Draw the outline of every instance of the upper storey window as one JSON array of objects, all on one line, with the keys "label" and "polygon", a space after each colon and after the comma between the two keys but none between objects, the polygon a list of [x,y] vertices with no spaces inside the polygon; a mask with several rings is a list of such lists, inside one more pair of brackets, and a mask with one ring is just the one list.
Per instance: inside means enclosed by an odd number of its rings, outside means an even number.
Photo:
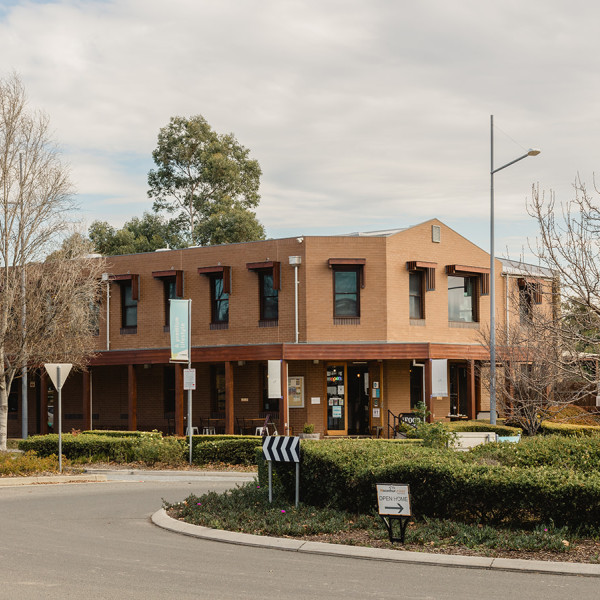
[{"label": "upper storey window", "polygon": [[475,322],[477,319],[475,308],[474,287],[474,282],[472,277],[453,276],[448,276],[448,320],[458,322]]},{"label": "upper storey window", "polygon": [[183,298],[183,270],[167,270],[165,271],[156,271],[152,273],[153,277],[162,281],[163,285],[164,326],[165,330],[168,331],[170,324],[170,300]]},{"label": "upper storey window", "polygon": [[210,329],[227,329],[229,321],[229,298],[231,291],[231,267],[219,265],[210,267],[202,267],[198,268],[198,273],[209,277],[210,296],[211,318]]},{"label": "upper storey window", "polygon": [[448,277],[448,322],[463,323],[475,323],[480,321],[480,296],[489,294],[489,268],[455,265],[447,265],[446,270]]},{"label": "upper storey window", "polygon": [[137,333],[137,311],[140,294],[139,274],[123,274],[110,276],[110,280],[115,281],[119,284],[120,292],[121,314],[121,334]]},{"label": "upper storey window", "polygon": [[425,292],[431,291],[435,291],[435,270],[438,263],[419,261],[408,261],[406,265],[409,275],[409,318],[412,320],[424,320],[426,313]]},{"label": "upper storey window", "polygon": [[328,263],[333,275],[333,310],[334,324],[359,324],[361,311],[361,291],[365,286],[365,269],[366,259],[358,258],[330,258]]},{"label": "upper storey window", "polygon": [[280,262],[276,261],[265,261],[256,263],[247,263],[247,269],[257,272],[259,283],[259,325],[265,327],[277,326],[279,313],[279,299],[278,294],[281,287],[280,266]]}]

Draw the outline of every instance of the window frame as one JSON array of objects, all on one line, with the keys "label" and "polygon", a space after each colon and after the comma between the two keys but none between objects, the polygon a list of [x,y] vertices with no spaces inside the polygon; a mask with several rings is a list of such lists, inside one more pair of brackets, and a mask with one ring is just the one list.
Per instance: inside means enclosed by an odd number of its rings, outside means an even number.
[{"label": "window frame", "polygon": [[[414,270],[409,272],[409,318],[412,320],[425,320],[425,273],[421,270]],[[410,280],[416,277],[420,280],[418,282],[419,294],[417,295],[413,293],[413,288]],[[412,313],[413,305],[412,298],[418,298],[419,314],[418,316]]]},{"label": "window frame", "polygon": [[[479,278],[475,276],[466,274],[452,274],[448,276],[448,321],[452,323],[479,323]],[[465,288],[465,284],[469,282],[471,286],[471,305],[470,310],[471,320],[465,320],[451,318],[451,307],[450,284],[451,279],[459,279],[463,280],[463,289]],[[459,314],[461,311],[459,305]]]},{"label": "window frame", "polygon": [[[275,279],[273,269],[264,269],[258,271],[259,283],[259,300],[260,322],[277,322],[279,317],[279,291],[275,286]],[[267,316],[267,298],[274,298],[275,300],[274,304],[276,315],[274,316]],[[271,287],[272,294],[268,295],[265,292],[265,284],[267,276],[271,278]]]},{"label": "window frame", "polygon": [[[138,322],[138,300],[135,298],[133,282],[132,280],[125,280],[120,283],[121,301],[121,329],[129,331],[137,330]],[[134,312],[135,316],[134,320],[136,324],[131,324],[128,320],[129,311]]]},{"label": "window frame", "polygon": [[[224,325],[229,323],[229,294],[226,290],[225,280],[223,271],[219,273],[211,273],[209,277],[211,312],[211,324],[218,325]],[[221,313],[219,309],[220,303],[226,303],[227,304],[226,317],[222,319],[218,317]],[[221,281],[221,297],[217,297],[217,282]]]},{"label": "window frame", "polygon": [[[361,277],[362,265],[345,265],[338,264],[332,265],[333,287],[333,315],[335,319],[353,319],[360,318],[361,314]],[[355,273],[355,292],[338,292],[336,287],[337,281],[337,275],[343,273],[349,273],[347,272]],[[342,314],[337,312],[338,302],[338,296],[349,296],[351,295],[355,296],[355,314],[350,314],[346,313]]]}]

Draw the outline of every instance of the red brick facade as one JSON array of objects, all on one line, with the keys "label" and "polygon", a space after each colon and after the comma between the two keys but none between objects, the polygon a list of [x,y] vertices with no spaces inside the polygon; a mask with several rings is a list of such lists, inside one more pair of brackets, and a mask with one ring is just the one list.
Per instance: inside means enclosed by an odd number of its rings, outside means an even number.
[{"label": "red brick facade", "polygon": [[[488,357],[481,334],[489,324],[489,296],[485,294],[485,272],[489,272],[489,255],[436,219],[411,228],[388,234],[294,238],[110,257],[100,312],[99,333],[88,375],[72,373],[63,388],[63,429],[156,429],[183,434],[187,400],[182,388],[180,365],[169,364],[170,336],[166,322],[165,281],[183,283],[182,298],[192,300],[192,362],[197,374],[197,388],[192,395],[192,425],[209,424],[235,434],[242,419],[262,419],[267,412],[276,420],[279,432],[300,432],[305,423],[312,423],[321,434],[366,434],[380,428],[387,434],[388,414],[411,412],[411,393],[426,397],[436,420],[458,412],[474,418],[479,411],[488,411],[487,396],[480,383],[478,365]],[[449,321],[448,296],[448,272],[470,273],[475,284],[476,322]],[[303,407],[295,407],[293,397],[286,411],[287,389],[275,410],[265,394],[267,360],[280,360],[288,378],[303,378]],[[334,315],[334,270],[356,271],[358,279],[359,315]],[[32,377],[29,390],[29,431],[33,433],[47,431],[46,404],[56,401],[39,377]],[[230,278],[228,323],[212,323],[211,272]],[[436,287],[421,294],[424,319],[409,318],[409,269],[422,271]],[[259,285],[262,271],[272,274],[275,288],[279,279],[277,320],[261,319]],[[451,397],[431,397],[431,359],[447,359]],[[137,328],[125,327],[121,294],[129,283],[137,300]],[[501,263],[497,260],[497,323],[501,327],[506,315],[506,295]],[[288,263],[290,255],[302,258],[298,270],[298,344],[295,335],[295,268]],[[9,435],[20,435],[19,409],[10,414]],[[333,364],[344,371],[336,385],[327,382],[327,371]],[[247,423],[253,434],[257,420]]]}]

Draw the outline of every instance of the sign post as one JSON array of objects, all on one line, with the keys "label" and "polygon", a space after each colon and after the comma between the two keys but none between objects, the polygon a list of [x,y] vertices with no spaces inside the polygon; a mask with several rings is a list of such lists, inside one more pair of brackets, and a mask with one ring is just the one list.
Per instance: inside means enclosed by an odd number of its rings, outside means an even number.
[{"label": "sign post", "polygon": [[[390,542],[399,542],[404,543],[406,529],[409,519],[412,515],[410,500],[409,486],[402,484],[376,484],[378,504],[378,512],[388,531]],[[393,536],[393,522],[399,520],[400,522],[400,538]]]},{"label": "sign post", "polygon": [[300,437],[274,436],[268,436],[263,439],[263,447],[262,445],[263,454],[268,463],[269,497],[269,502],[272,503],[272,461],[291,462],[296,462],[296,477],[295,506],[298,507],[299,503],[299,470],[300,456],[299,452],[300,446]]},{"label": "sign post", "polygon": [[184,370],[184,390],[188,391],[187,424],[189,439],[189,464],[192,464],[193,445],[192,406],[192,390],[196,390],[195,383],[195,371],[191,366],[191,299],[182,300],[178,299],[170,299],[170,323],[171,355],[170,362],[187,362],[188,368]]},{"label": "sign post", "polygon": [[63,384],[69,374],[73,364],[67,363],[46,363],[44,366],[54,385],[58,393],[58,422],[59,442],[58,446],[59,464],[59,472],[62,473],[62,407],[61,392]]}]

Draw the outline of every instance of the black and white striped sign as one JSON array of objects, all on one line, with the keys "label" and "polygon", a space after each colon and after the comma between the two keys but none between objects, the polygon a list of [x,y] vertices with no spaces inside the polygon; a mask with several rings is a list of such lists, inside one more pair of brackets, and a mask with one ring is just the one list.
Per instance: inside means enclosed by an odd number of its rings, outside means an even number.
[{"label": "black and white striped sign", "polygon": [[299,437],[272,436],[268,436],[264,438],[262,449],[265,459],[269,461],[290,462],[299,462]]}]

